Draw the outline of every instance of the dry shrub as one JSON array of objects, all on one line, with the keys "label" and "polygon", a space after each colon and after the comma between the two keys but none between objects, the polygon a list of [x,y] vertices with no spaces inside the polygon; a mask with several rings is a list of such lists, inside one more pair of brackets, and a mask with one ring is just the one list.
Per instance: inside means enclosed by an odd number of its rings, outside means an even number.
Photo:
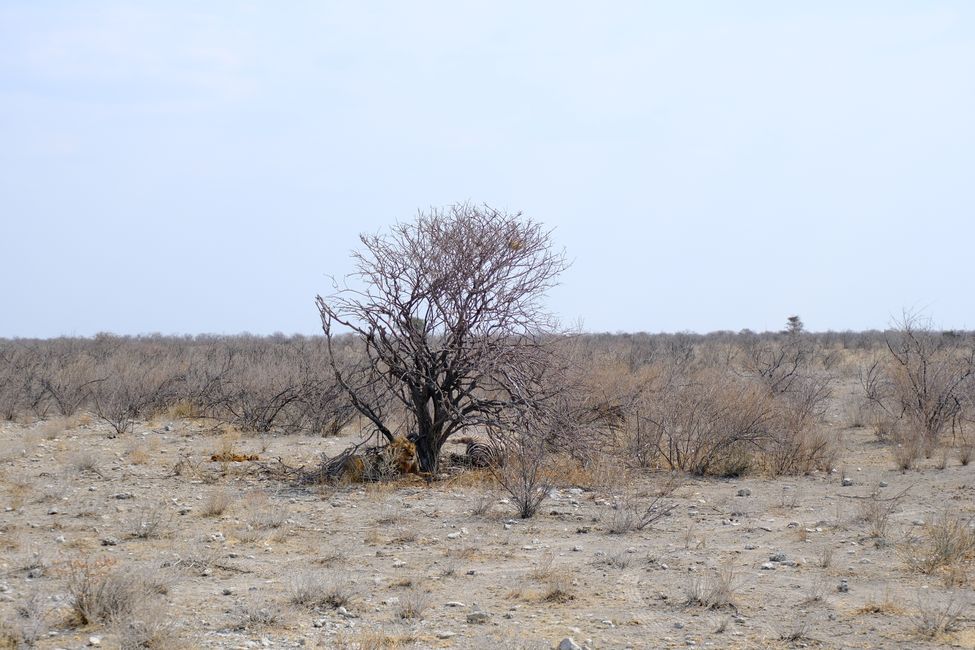
[{"label": "dry shrub", "polygon": [[690,606],[697,606],[707,609],[736,608],[735,601],[735,593],[738,587],[734,565],[730,561],[717,570],[703,574],[688,574],[688,582],[685,586],[685,605]]},{"label": "dry shrub", "polygon": [[546,466],[551,460],[544,440],[540,437],[524,432],[517,435],[506,448],[507,455],[504,463],[492,469],[499,483],[511,496],[518,510],[519,517],[526,519],[533,517],[542,503],[548,496],[554,485]]},{"label": "dry shrub", "polygon": [[308,571],[299,571],[292,575],[288,583],[288,593],[289,601],[293,604],[315,609],[328,607],[335,608],[349,605],[352,599],[352,593],[349,580],[341,576],[334,576],[326,577],[323,573]]},{"label": "dry shrub", "polygon": [[710,369],[696,372],[685,378],[676,378],[669,388],[657,394],[645,417],[646,433],[642,434],[657,456],[669,467],[697,474],[733,475],[746,470],[752,456],[769,438],[769,427],[775,414],[772,399],[761,385],[734,375],[728,371]]},{"label": "dry shrub", "polygon": [[233,501],[233,497],[229,491],[225,489],[219,489],[208,494],[201,507],[200,514],[205,517],[218,517],[224,514]]},{"label": "dry shrub", "polygon": [[176,650],[185,646],[183,642],[178,636],[175,623],[166,613],[154,607],[146,607],[137,612],[129,612],[113,621],[112,628],[117,640],[119,650],[137,650],[141,649],[162,650]]},{"label": "dry shrub", "polygon": [[972,517],[964,518],[946,509],[930,524],[924,526],[920,537],[908,537],[903,544],[903,554],[910,568],[930,575],[942,568],[951,568],[970,561],[975,553],[975,530]]},{"label": "dry shrub", "polygon": [[89,450],[85,450],[77,452],[70,457],[69,463],[72,468],[79,472],[89,472],[98,476],[104,478],[101,469],[101,459],[96,452]]},{"label": "dry shrub", "polygon": [[933,331],[929,320],[916,314],[906,313],[885,336],[886,355],[861,371],[860,380],[866,396],[879,412],[896,421],[902,421],[912,430],[918,432],[926,455],[936,447],[943,432],[947,429],[955,430],[963,415],[975,370],[975,348],[970,341],[960,341],[951,333]]},{"label": "dry shrub", "polygon": [[525,600],[552,603],[565,603],[575,598],[573,573],[565,567],[553,567],[554,557],[551,553],[547,553],[540,558],[538,566],[528,573],[527,578],[533,584],[528,589],[519,591],[514,595]]},{"label": "dry shrub", "polygon": [[975,453],[975,435],[970,433],[966,433],[961,436],[961,439],[958,444],[958,457],[959,461],[962,466],[968,466],[970,463]]},{"label": "dry shrub", "polygon": [[0,648],[33,648],[46,634],[49,628],[48,616],[50,608],[45,604],[45,600],[38,592],[32,592],[17,603],[11,616],[4,618],[0,618]]},{"label": "dry shrub", "polygon": [[172,514],[164,503],[145,506],[137,509],[129,521],[128,532],[137,539],[149,539],[159,537],[165,534],[172,519]]},{"label": "dry shrub", "polygon": [[281,607],[273,601],[267,600],[258,595],[252,595],[235,606],[234,614],[236,621],[236,628],[246,630],[267,627],[280,622],[283,614]]},{"label": "dry shrub", "polygon": [[878,540],[878,544],[883,543],[887,536],[890,516],[896,511],[902,500],[909,491],[906,489],[891,497],[882,497],[879,490],[875,490],[868,496],[859,500],[858,515],[860,520],[868,524],[870,537]]},{"label": "dry shrub", "polygon": [[670,480],[653,493],[649,494],[627,494],[615,499],[613,505],[613,510],[608,528],[608,532],[612,534],[623,534],[633,531],[643,530],[669,514],[676,508],[677,504],[669,502],[668,498],[680,484],[675,480]]},{"label": "dry shrub", "polygon": [[406,620],[415,620],[422,619],[427,610],[432,606],[432,599],[429,593],[424,589],[417,587],[413,587],[399,597],[399,602],[396,610],[396,614],[398,618]]},{"label": "dry shrub", "polygon": [[925,454],[925,440],[922,433],[912,428],[907,423],[899,422],[892,427],[889,440],[891,444],[890,451],[896,468],[904,472],[916,467],[917,463]]},{"label": "dry shrub", "polygon": [[105,623],[122,618],[145,607],[147,598],[152,594],[152,587],[148,585],[143,574],[128,567],[120,567],[111,559],[93,561],[85,560],[70,562],[68,566],[67,587],[70,598],[71,611],[76,623],[81,625]]},{"label": "dry shrub", "polygon": [[350,636],[342,631],[329,641],[336,650],[396,650],[401,648],[414,647],[421,641],[421,637],[415,632],[401,632],[391,633],[381,630],[361,630]]},{"label": "dry shrub", "polygon": [[927,595],[918,597],[918,608],[916,613],[912,616],[915,633],[921,637],[931,639],[937,638],[956,630],[964,617],[966,608],[964,603],[956,602],[953,595],[943,600],[936,600]]}]

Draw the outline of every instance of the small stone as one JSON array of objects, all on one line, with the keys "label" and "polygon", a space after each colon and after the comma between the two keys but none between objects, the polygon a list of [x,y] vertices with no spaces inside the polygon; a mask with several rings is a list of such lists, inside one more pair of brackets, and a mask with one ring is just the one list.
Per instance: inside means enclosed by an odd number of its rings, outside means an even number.
[{"label": "small stone", "polygon": [[458,532],[452,532],[446,535],[447,539],[451,539],[451,540],[460,538],[462,533]]},{"label": "small stone", "polygon": [[843,578],[840,582],[837,589],[841,593],[845,593],[849,592],[849,585],[847,580]]},{"label": "small stone", "polygon": [[456,633],[449,631],[440,631],[435,633],[438,639],[449,639],[457,635]]},{"label": "small stone", "polygon": [[401,568],[405,566],[406,566],[406,562],[398,559],[391,564],[395,568]]},{"label": "small stone", "polygon": [[93,635],[88,638],[88,645],[96,647],[101,646],[102,642],[102,638],[99,636]]},{"label": "small stone", "polygon": [[880,481],[879,483],[879,487],[882,488],[888,487],[888,482],[884,481]]},{"label": "small stone", "polygon": [[446,603],[445,602],[445,607],[458,608],[463,608],[467,606],[462,602],[458,601],[450,601]]},{"label": "small stone", "polygon": [[763,563],[760,567],[761,570],[772,570],[776,569],[774,564],[770,562],[765,562],[767,563]]},{"label": "small stone", "polygon": [[134,495],[131,493],[125,492],[121,492],[113,495],[115,499],[121,500],[125,500],[134,498]]},{"label": "small stone", "polygon": [[62,544],[66,543],[66,539],[64,535],[60,535],[55,538],[55,542],[61,544]]},{"label": "small stone", "polygon": [[575,642],[572,637],[567,637],[562,639],[558,645],[556,650],[582,650],[582,647]]},{"label": "small stone", "polygon": [[572,551],[575,552],[580,552],[584,549],[580,546],[576,545],[577,546],[573,546]]},{"label": "small stone", "polygon": [[773,554],[768,558],[772,562],[781,563],[785,562],[787,558],[786,553],[778,552]]},{"label": "small stone", "polygon": [[229,596],[233,594],[233,590],[229,588],[224,588],[222,591],[222,595],[227,596]]},{"label": "small stone", "polygon": [[102,546],[115,546],[119,544],[119,540],[114,537],[110,536],[103,538],[100,542]]},{"label": "small stone", "polygon": [[800,522],[792,521],[787,526],[787,528],[792,529],[798,529],[800,524],[798,523]]},{"label": "small stone", "polygon": [[467,615],[466,619],[469,624],[482,624],[488,622],[490,618],[490,614],[486,612],[478,610],[470,613]]},{"label": "small stone", "polygon": [[751,490],[748,488],[742,488],[737,491],[737,496],[740,497],[746,497],[751,495]]},{"label": "small stone", "polygon": [[51,515],[57,515],[59,512],[57,508],[56,508],[53,507],[48,510],[48,514]]},{"label": "small stone", "polygon": [[843,478],[841,483],[843,487],[849,487],[854,485],[854,483],[853,479],[846,477],[848,478]]}]

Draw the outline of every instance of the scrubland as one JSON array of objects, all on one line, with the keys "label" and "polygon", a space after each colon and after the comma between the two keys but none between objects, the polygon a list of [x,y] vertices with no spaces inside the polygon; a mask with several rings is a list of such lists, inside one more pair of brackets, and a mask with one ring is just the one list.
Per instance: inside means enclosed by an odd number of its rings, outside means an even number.
[{"label": "scrubland", "polygon": [[[562,410],[570,423],[537,444],[503,448],[501,467],[468,469],[445,460],[437,476],[390,476],[374,483],[305,481],[312,469],[371,434],[334,380],[320,339],[289,337],[150,337],[0,341],[0,647],[240,648],[253,647],[386,648],[553,648],[566,639],[589,648],[876,648],[975,647],[975,387],[972,333],[930,331],[907,319],[890,332],[808,334],[586,335],[554,340],[567,360]],[[339,341],[338,355],[357,355],[352,340]],[[446,455],[463,460],[464,445],[448,443]]]}]

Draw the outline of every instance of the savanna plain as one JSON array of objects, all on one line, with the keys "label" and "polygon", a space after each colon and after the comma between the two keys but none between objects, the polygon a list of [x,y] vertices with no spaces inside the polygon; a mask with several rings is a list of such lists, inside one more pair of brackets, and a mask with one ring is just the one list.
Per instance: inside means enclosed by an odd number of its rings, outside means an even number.
[{"label": "savanna plain", "polygon": [[[975,387],[972,333],[933,331],[908,318],[885,332],[811,334],[803,331],[797,320],[784,332],[695,335],[579,335],[556,341],[566,357],[563,421],[527,447],[475,427],[447,441],[434,474],[386,455],[368,422],[349,404],[327,363],[320,337],[114,337],[0,341],[0,647],[75,648],[892,648],[975,647],[975,468]],[[333,461],[363,458],[356,473]]]}]

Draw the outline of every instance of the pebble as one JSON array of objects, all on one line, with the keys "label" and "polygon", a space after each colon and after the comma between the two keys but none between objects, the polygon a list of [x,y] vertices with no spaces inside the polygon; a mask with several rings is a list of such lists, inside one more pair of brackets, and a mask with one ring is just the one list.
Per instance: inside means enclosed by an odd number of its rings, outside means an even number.
[{"label": "pebble", "polygon": [[879,487],[882,488],[884,488],[888,486],[888,483],[885,481],[880,481],[879,483]]},{"label": "pebble", "polygon": [[449,639],[457,635],[456,633],[449,631],[440,631],[435,633],[438,639]]},{"label": "pebble", "polygon": [[786,562],[787,557],[785,553],[779,552],[772,554],[769,558],[770,562],[782,563]]},{"label": "pebble", "polygon": [[760,566],[761,570],[774,570],[776,565],[770,562],[765,562],[767,563],[764,563]]},{"label": "pebble", "polygon": [[467,615],[466,619],[469,624],[481,624],[486,623],[490,619],[490,615],[486,612],[478,610],[470,613]]},{"label": "pebble", "polygon": [[463,602],[457,601],[450,601],[446,603],[445,602],[445,607],[459,608],[463,608],[467,606]]},{"label": "pebble", "polygon": [[847,580],[843,578],[840,582],[837,589],[841,593],[845,593],[849,592],[849,585]]},{"label": "pebble", "polygon": [[451,540],[460,538],[462,533],[458,532],[452,532],[446,535],[447,539],[451,539]]},{"label": "pebble", "polygon": [[746,497],[751,495],[751,490],[747,488],[742,488],[737,491],[737,496],[740,497]]},{"label": "pebble", "polygon": [[88,645],[96,647],[101,646],[102,642],[102,638],[99,636],[93,635],[88,638]]},{"label": "pebble", "polygon": [[103,538],[100,542],[102,546],[115,546],[119,544],[119,540],[114,537],[110,536]]},{"label": "pebble", "polygon": [[854,482],[852,478],[843,478],[841,483],[843,487],[849,487],[854,485]]},{"label": "pebble", "polygon": [[557,647],[557,650],[582,650],[582,647],[575,642],[572,637],[566,637],[560,641]]}]

